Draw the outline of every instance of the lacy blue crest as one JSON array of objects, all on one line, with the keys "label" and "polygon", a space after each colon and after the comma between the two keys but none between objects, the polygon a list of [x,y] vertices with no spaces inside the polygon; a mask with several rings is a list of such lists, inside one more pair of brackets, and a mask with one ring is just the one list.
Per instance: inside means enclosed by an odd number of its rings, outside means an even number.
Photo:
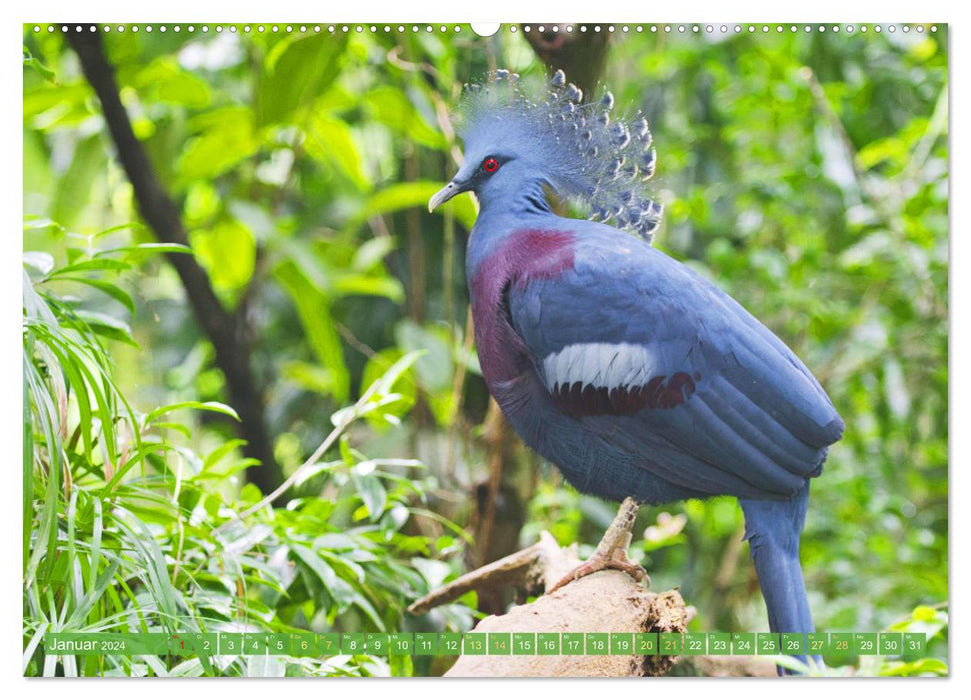
[{"label": "lacy blue crest", "polygon": [[507,70],[496,70],[484,84],[468,84],[459,107],[458,130],[468,148],[480,144],[490,145],[500,144],[542,169],[542,176],[556,192],[579,203],[593,220],[606,222],[651,240],[660,222],[663,206],[643,194],[644,184],[655,173],[656,155],[647,118],[639,112],[626,119],[613,116],[614,98],[610,92],[604,92],[598,100],[585,102],[583,92],[559,70],[543,85],[528,83]]}]

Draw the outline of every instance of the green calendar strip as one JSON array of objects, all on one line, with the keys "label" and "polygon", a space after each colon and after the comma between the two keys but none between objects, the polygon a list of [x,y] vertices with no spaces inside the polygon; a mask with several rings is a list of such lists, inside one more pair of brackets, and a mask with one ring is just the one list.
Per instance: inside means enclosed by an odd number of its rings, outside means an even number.
[{"label": "green calendar strip", "polygon": [[445,633],[427,632],[405,633],[275,633],[257,632],[233,633],[189,633],[172,634],[158,633],[133,634],[111,633],[48,633],[44,639],[46,654],[107,656],[166,655],[192,657],[274,655],[308,656],[367,655],[383,657],[406,656],[509,655],[760,655],[807,654],[823,656],[868,655],[919,657],[925,653],[927,640],[924,633],[818,632],[806,634],[699,632],[677,633],[572,633],[568,632],[530,633]]}]

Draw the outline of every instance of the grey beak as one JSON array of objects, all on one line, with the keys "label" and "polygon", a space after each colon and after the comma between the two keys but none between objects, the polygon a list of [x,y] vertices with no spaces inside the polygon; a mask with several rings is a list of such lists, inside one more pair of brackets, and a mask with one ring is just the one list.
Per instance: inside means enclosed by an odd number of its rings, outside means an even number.
[{"label": "grey beak", "polygon": [[446,202],[458,194],[466,190],[453,180],[431,197],[428,203],[429,212],[433,211],[442,204]]}]

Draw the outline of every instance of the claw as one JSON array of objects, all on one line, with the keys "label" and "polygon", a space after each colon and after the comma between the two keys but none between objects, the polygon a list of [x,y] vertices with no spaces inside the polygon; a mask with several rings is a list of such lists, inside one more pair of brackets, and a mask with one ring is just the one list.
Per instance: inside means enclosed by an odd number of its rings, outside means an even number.
[{"label": "claw", "polygon": [[623,550],[618,550],[610,557],[605,557],[595,553],[591,558],[571,571],[560,579],[546,594],[550,594],[574,581],[599,571],[610,569],[616,569],[626,573],[637,582],[646,581],[645,586],[650,587],[650,579],[643,567],[629,559]]},{"label": "claw", "polygon": [[646,579],[648,587],[651,581],[643,568],[628,558],[627,549],[631,541],[631,530],[641,503],[629,497],[623,501],[617,514],[601,540],[593,555],[586,561],[558,581],[547,593],[551,593],[568,584],[590,574],[607,569],[617,569],[625,572],[638,582]]}]

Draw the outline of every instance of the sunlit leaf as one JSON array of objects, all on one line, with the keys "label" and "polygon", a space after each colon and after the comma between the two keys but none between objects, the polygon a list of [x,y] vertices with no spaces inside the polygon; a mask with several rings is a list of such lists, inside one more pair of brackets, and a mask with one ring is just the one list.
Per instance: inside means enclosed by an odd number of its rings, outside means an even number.
[{"label": "sunlit leaf", "polygon": [[380,85],[364,96],[363,103],[376,119],[390,126],[399,137],[406,137],[431,148],[444,149],[447,143],[440,130],[429,125],[413,106],[405,93],[392,85]]},{"label": "sunlit leaf", "polygon": [[190,141],[181,160],[181,180],[186,183],[198,179],[209,179],[221,174],[255,153],[259,145],[251,111],[243,107],[226,107],[205,114],[205,118],[197,121],[202,129],[200,134]]},{"label": "sunlit leaf", "polygon": [[235,220],[221,220],[210,228],[193,230],[190,234],[190,241],[197,258],[206,269],[215,286],[229,293],[234,293],[246,286],[251,279],[255,268],[256,250],[256,243],[250,230]]},{"label": "sunlit leaf", "polygon": [[153,410],[146,415],[144,421],[147,424],[154,422],[156,419],[170,412],[189,409],[215,412],[230,416],[240,421],[239,416],[232,407],[222,403],[213,401],[204,402],[194,401],[184,401],[159,407]]},{"label": "sunlit leaf", "polygon": [[172,56],[164,56],[157,59],[144,68],[138,71],[132,81],[133,86],[140,91],[142,98],[164,103],[169,103],[197,109],[208,106],[211,98],[211,92],[207,83],[195,75],[182,69]]},{"label": "sunlit leaf", "polygon": [[306,146],[308,154],[353,184],[358,190],[367,191],[372,185],[364,171],[361,156],[350,126],[341,119],[321,113],[314,113],[309,120]]},{"label": "sunlit leaf", "polygon": [[296,307],[310,343],[317,358],[332,377],[332,390],[336,400],[343,402],[348,395],[350,379],[344,359],[340,340],[330,314],[330,301],[317,287],[312,284],[297,265],[290,260],[276,267],[276,276],[290,295]]},{"label": "sunlit leaf", "polygon": [[87,138],[78,143],[73,152],[69,167],[59,181],[51,213],[54,220],[67,227],[72,226],[77,220],[82,210],[88,203],[92,187],[105,173],[106,155],[103,142],[98,134]]},{"label": "sunlit leaf", "polygon": [[340,59],[347,41],[346,35],[330,36],[322,32],[303,35],[295,33],[276,43],[267,56],[258,82],[256,113],[259,124],[263,125],[289,120],[300,108],[309,104],[315,97],[326,89],[338,74]]}]

